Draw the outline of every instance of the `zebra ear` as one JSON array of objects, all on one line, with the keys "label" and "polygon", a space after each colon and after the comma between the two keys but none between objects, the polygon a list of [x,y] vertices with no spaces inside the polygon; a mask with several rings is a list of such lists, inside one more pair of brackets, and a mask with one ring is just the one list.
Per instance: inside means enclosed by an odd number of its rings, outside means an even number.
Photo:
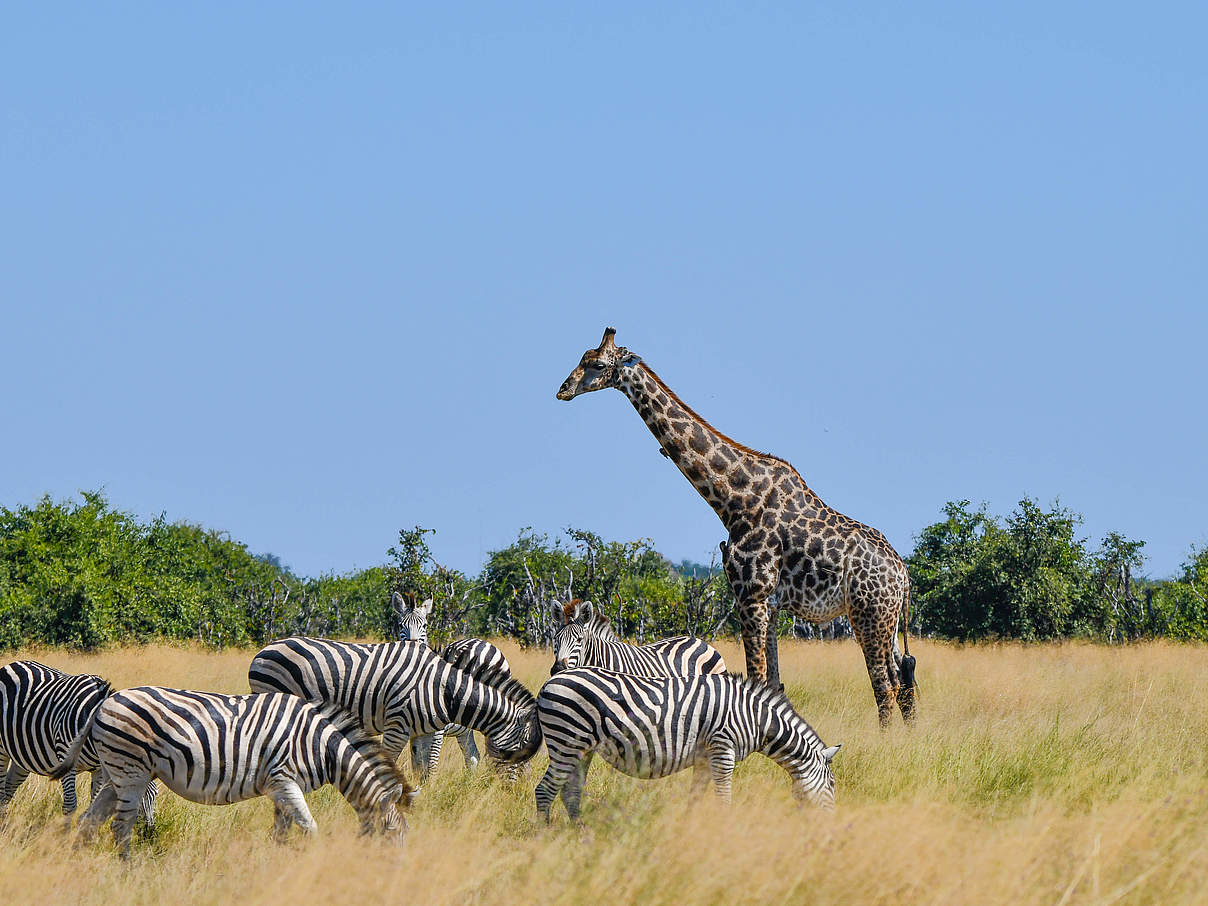
[{"label": "zebra ear", "polygon": [[841,748],[842,743],[829,747],[823,749],[822,754],[826,762],[829,764]]},{"label": "zebra ear", "polygon": [[391,605],[394,612],[401,615],[406,609],[407,603],[403,596],[396,590],[391,597]]},{"label": "zebra ear", "polygon": [[420,604],[415,605],[415,611],[420,614],[427,616],[431,612],[433,605],[433,601],[431,598],[427,598]]},{"label": "zebra ear", "polygon": [[576,610],[575,617],[577,621],[586,623],[591,620],[594,612],[592,601],[583,601]]}]

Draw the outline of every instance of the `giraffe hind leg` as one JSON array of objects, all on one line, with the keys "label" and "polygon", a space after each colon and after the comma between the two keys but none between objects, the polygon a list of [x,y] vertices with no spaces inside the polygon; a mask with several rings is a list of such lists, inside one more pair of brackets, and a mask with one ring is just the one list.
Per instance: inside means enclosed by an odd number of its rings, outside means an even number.
[{"label": "giraffe hind leg", "polygon": [[851,622],[856,639],[862,650],[877,705],[879,722],[883,728],[888,726],[895,706],[897,669],[893,659],[892,640],[879,637],[874,627],[870,628],[857,616],[853,615]]}]

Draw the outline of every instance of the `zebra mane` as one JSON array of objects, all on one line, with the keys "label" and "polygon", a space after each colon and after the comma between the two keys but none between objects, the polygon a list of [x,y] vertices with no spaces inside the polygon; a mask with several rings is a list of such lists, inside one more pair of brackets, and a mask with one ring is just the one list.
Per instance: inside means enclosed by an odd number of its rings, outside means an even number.
[{"label": "zebra mane", "polygon": [[605,615],[601,613],[593,613],[592,617],[582,624],[585,630],[598,638],[606,640],[619,640],[619,637],[613,628],[610,619]]},{"label": "zebra mane", "polygon": [[752,697],[767,704],[771,708],[786,707],[793,716],[802,723],[812,737],[821,744],[821,739],[811,725],[797,711],[783,688],[774,688],[754,677],[747,676],[730,671],[726,675],[748,690]]},{"label": "zebra mane", "polygon": [[[536,705],[536,699],[530,690],[512,675],[503,673],[502,667],[476,663],[468,663],[469,652],[464,649],[452,652],[451,656],[444,658],[451,664],[476,680],[492,687],[510,701],[525,709]],[[440,656],[444,657],[443,651]]]},{"label": "zebra mane", "polygon": [[400,792],[398,803],[401,807],[410,803],[410,795],[414,790],[406,775],[378,738],[366,732],[355,714],[336,704],[315,705],[319,712],[369,764],[377,780],[388,788],[397,787]]}]

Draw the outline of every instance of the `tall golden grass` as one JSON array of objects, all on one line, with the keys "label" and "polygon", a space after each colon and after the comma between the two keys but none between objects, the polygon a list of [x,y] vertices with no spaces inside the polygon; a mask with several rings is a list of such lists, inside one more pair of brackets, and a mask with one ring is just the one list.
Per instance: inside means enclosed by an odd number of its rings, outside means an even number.
[{"label": "tall golden grass", "polygon": [[[205,807],[162,795],[155,839],[137,843],[130,863],[119,862],[107,832],[96,843],[74,850],[61,817],[58,786],[31,777],[14,802],[0,840],[0,902],[123,903],[503,903],[716,903],[1073,904],[1208,903],[1208,648],[1156,643],[1118,649],[1087,645],[959,647],[919,642],[921,712],[917,725],[880,732],[860,653],[853,643],[784,643],[781,667],[791,698],[827,743],[844,743],[835,765],[839,808],[831,815],[795,806],[785,773],[758,755],[739,766],[733,806],[690,796],[687,773],[654,783],[630,779],[597,762],[584,795],[583,823],[573,827],[558,803],[549,828],[536,818],[532,789],[544,768],[543,754],[516,788],[507,788],[484,772],[465,774],[455,745],[409,816],[411,832],[404,847],[358,837],[354,812],[329,788],[310,796],[320,831],[315,839],[271,843],[271,804],[263,799],[228,807]],[[54,651],[18,652],[72,671],[101,673],[119,687],[149,682],[218,691],[245,692],[249,651],[212,652],[154,645],[85,655]],[[501,642],[516,672],[534,690],[547,675],[550,657]],[[737,645],[721,645],[730,664],[742,666]]]}]

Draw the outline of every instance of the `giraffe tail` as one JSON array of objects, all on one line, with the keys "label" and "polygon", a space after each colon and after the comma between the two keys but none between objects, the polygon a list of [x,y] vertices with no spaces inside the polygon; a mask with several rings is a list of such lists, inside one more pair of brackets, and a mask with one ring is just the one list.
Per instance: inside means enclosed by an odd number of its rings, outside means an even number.
[{"label": "giraffe tail", "polygon": [[909,620],[911,596],[909,587],[907,587],[902,616],[903,655],[900,665],[900,677],[901,687],[900,696],[904,693],[915,699],[919,697],[915,680],[916,658],[909,653],[908,640]]}]

